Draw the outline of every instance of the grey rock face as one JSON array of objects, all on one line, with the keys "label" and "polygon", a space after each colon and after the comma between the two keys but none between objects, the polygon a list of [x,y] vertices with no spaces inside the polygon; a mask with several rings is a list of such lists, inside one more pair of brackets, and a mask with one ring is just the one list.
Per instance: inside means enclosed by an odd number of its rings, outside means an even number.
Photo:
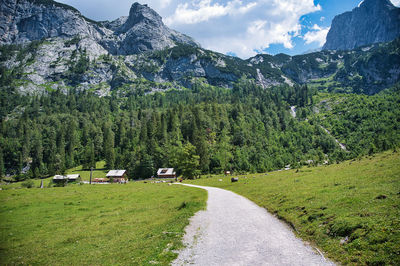
[{"label": "grey rock face", "polygon": [[48,2],[47,4],[37,3],[33,0],[2,0],[0,7],[0,44],[18,44],[40,39],[56,37],[70,37],[78,35],[85,36],[89,36],[95,39],[100,39],[102,35],[102,31],[95,25],[87,21],[79,12],[71,7],[67,8],[63,5],[55,2]]},{"label": "grey rock face", "polygon": [[[356,92],[373,94],[400,81],[399,54],[398,50],[400,39],[386,44],[373,45],[349,51],[323,51],[300,56],[276,55],[261,55],[245,60],[202,49],[191,38],[170,29],[164,25],[160,16],[146,5],[133,4],[128,17],[123,17],[111,22],[94,22],[84,17],[76,10],[71,7],[49,0],[1,0],[0,5],[0,44],[25,44],[17,47],[10,46],[4,61],[0,62],[0,66],[19,73],[10,85],[25,94],[55,90],[67,91],[71,88],[94,91],[100,96],[110,95],[111,91],[123,94],[135,89],[139,83],[148,89],[146,93],[173,88],[190,87],[198,83],[230,88],[243,77],[252,80],[264,88],[284,84],[292,86],[296,83],[302,84],[310,82],[322,89],[327,91],[351,87]],[[357,10],[366,10],[383,17],[387,10],[398,11],[387,0],[381,9],[374,9],[377,0],[367,0]],[[369,30],[379,36],[380,26],[376,30],[371,26]]]},{"label": "grey rock face", "polygon": [[103,26],[110,30],[115,31],[119,28],[127,21],[128,17],[129,16],[123,16],[115,20],[110,22],[111,21],[106,21],[100,22]]},{"label": "grey rock face", "polygon": [[327,40],[323,48],[325,50],[350,50],[365,45],[376,43],[392,41],[400,35],[400,8],[395,7],[389,0],[365,0],[356,8],[349,12],[344,13],[335,17],[330,30],[327,36]]},{"label": "grey rock face", "polygon": [[191,38],[171,30],[163,24],[161,17],[153,10],[146,5],[141,5],[138,3],[134,3],[130,10],[129,16],[123,24],[115,30],[114,35],[118,36],[119,41],[117,46],[117,50],[110,50],[114,54],[126,55],[139,53],[151,50],[160,50],[175,46],[175,42],[183,44],[187,44],[197,46],[197,44]]},{"label": "grey rock face", "polygon": [[162,19],[157,13],[146,5],[141,5],[137,3],[133,4],[130,11],[129,17],[123,17],[111,22],[94,22],[82,16],[79,11],[69,6],[52,1],[24,0],[3,0],[0,4],[0,44],[19,44],[42,39],[58,37],[63,38],[70,38],[74,36],[89,37],[95,42],[101,45],[109,52],[115,55],[126,55],[172,47],[178,44],[198,45],[193,39],[170,29],[163,24]]}]

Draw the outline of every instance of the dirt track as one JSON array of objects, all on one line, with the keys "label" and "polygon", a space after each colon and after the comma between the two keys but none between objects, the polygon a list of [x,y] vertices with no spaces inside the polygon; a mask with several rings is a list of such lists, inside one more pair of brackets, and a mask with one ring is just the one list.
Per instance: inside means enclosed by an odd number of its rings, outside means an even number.
[{"label": "dirt track", "polygon": [[247,199],[232,192],[216,188],[187,185],[208,190],[207,210],[198,212],[191,220],[190,224],[186,229],[184,240],[186,248],[180,251],[179,256],[171,265],[186,265],[190,264],[199,265],[309,265],[334,265],[296,237],[292,231],[287,226],[265,210]]}]

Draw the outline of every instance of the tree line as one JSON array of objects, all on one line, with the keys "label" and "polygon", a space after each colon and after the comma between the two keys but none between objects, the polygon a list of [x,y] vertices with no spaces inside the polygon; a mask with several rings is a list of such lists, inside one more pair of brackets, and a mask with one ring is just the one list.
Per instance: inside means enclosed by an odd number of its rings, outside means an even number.
[{"label": "tree line", "polygon": [[291,118],[289,111],[289,105],[296,105],[307,114],[306,110],[312,107],[314,92],[306,86],[284,87],[263,90],[252,81],[243,78],[231,89],[213,87],[198,80],[191,89],[175,90],[145,94],[137,84],[123,97],[117,97],[115,92],[109,97],[99,97],[90,92],[72,90],[67,94],[57,91],[31,97],[25,96],[19,105],[8,111],[8,115],[1,117],[0,132],[0,175],[13,174],[17,179],[36,178],[64,173],[66,169],[82,164],[87,169],[94,166],[96,161],[105,160],[108,169],[127,169],[130,177],[134,179],[151,177],[158,167],[174,167],[179,175],[189,178],[194,178],[201,174],[221,173],[225,170],[240,172],[263,172],[283,168],[288,165],[293,168],[311,161],[314,165],[325,161],[334,162],[348,158],[350,155],[341,150],[332,137],[322,130],[317,119],[305,120]]}]

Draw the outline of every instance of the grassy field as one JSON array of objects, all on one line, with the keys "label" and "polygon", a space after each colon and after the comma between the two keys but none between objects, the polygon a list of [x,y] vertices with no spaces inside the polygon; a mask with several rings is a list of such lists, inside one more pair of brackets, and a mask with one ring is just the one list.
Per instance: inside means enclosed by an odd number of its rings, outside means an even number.
[{"label": "grassy field", "polygon": [[[92,176],[92,180],[95,178],[106,178],[106,174],[110,171],[105,168],[105,161],[101,161],[96,163],[96,169],[93,170]],[[66,175],[71,174],[80,174],[82,181],[89,181],[90,179],[90,170],[82,169],[82,166],[78,166],[78,167],[73,168],[66,171]]]},{"label": "grassy field", "polygon": [[248,198],[276,215],[292,226],[299,236],[323,250],[329,257],[343,264],[374,265],[400,265],[400,153],[387,152],[371,157],[345,162],[341,164],[301,169],[297,172],[295,170],[240,176],[238,183],[231,183],[229,178],[220,176],[196,180],[189,183],[219,187],[233,191]]},{"label": "grassy field", "polygon": [[[89,181],[90,179],[90,170],[84,169],[82,169],[82,165],[66,170],[65,175],[74,174],[80,174],[81,178],[81,181]],[[92,176],[92,181],[96,178],[106,178],[106,175],[108,171],[110,171],[105,168],[105,161],[100,161],[96,163],[96,167],[93,171]],[[1,184],[0,182],[0,188],[6,190],[8,189],[23,188],[23,183],[25,182],[19,182],[11,183],[7,184],[6,182],[2,182]],[[31,180],[36,188],[40,187],[42,179],[43,181],[44,187],[48,187],[50,182],[52,181],[53,176],[52,176],[48,178],[38,179],[33,179]]]},{"label": "grassy field", "polygon": [[63,188],[27,189],[11,189],[0,191],[0,260],[2,265],[20,264],[43,265],[130,265],[167,264],[177,255],[171,251],[182,246],[180,241],[189,218],[197,211],[204,208],[207,195],[205,191],[176,185],[135,183],[123,185],[71,185]]}]

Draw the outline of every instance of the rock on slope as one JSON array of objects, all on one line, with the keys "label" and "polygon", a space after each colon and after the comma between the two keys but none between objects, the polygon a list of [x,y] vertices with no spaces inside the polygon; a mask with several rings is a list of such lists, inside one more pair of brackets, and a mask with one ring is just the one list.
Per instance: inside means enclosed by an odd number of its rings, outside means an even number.
[{"label": "rock on slope", "polygon": [[392,41],[400,35],[400,8],[395,7],[389,0],[364,0],[358,7],[354,8],[351,12],[347,12],[337,16],[333,20],[331,28],[327,36],[327,40],[323,48],[325,50],[350,50],[365,45],[376,43]]},{"label": "rock on slope", "polygon": [[98,26],[82,16],[79,11],[69,6],[52,1],[42,0],[2,0],[0,4],[0,44],[16,44],[25,43],[31,41],[54,37],[62,37],[66,38],[78,35],[90,36],[98,41],[105,34]]},{"label": "rock on slope", "polygon": [[146,5],[141,5],[137,3],[133,4],[130,11],[129,17],[123,17],[113,22],[96,22],[86,18],[77,10],[69,6],[50,0],[3,0],[0,4],[0,44],[16,44],[25,43],[30,41],[56,37],[65,38],[69,38],[78,35],[82,37],[88,37],[93,41],[103,46],[109,53],[117,55],[125,55],[138,53],[151,50],[159,50],[175,46],[177,44],[186,44],[197,46],[199,45],[189,37],[170,29],[163,24],[162,19],[157,13]]},{"label": "rock on slope", "polygon": [[[111,40],[111,49],[109,49],[112,54],[118,54],[125,55],[134,54],[150,50],[160,50],[166,48],[175,46],[175,43],[186,44],[197,46],[193,39],[178,32],[172,30],[165,26],[160,15],[146,5],[141,5],[137,3],[134,3],[130,10],[129,16],[121,26],[115,29],[114,36],[116,36],[118,40],[116,43]],[[109,44],[110,42],[106,40],[105,44]]]},{"label": "rock on slope", "polygon": [[49,0],[3,0],[0,4],[0,71],[12,74],[10,87],[24,94],[56,90],[66,91],[72,88],[79,90],[91,90],[104,97],[114,91],[121,95],[140,86],[148,92],[172,88],[190,87],[200,83],[230,88],[243,77],[254,81],[265,89],[280,85],[309,84],[323,91],[330,91],[360,92],[372,94],[392,85],[400,80],[400,63],[399,39],[389,43],[363,47],[349,51],[323,51],[299,56],[277,55],[260,55],[244,60],[203,49],[196,44],[191,38],[167,28],[158,14],[146,5],[133,4],[128,17],[122,17],[114,21],[94,22],[84,17],[74,8]]}]

